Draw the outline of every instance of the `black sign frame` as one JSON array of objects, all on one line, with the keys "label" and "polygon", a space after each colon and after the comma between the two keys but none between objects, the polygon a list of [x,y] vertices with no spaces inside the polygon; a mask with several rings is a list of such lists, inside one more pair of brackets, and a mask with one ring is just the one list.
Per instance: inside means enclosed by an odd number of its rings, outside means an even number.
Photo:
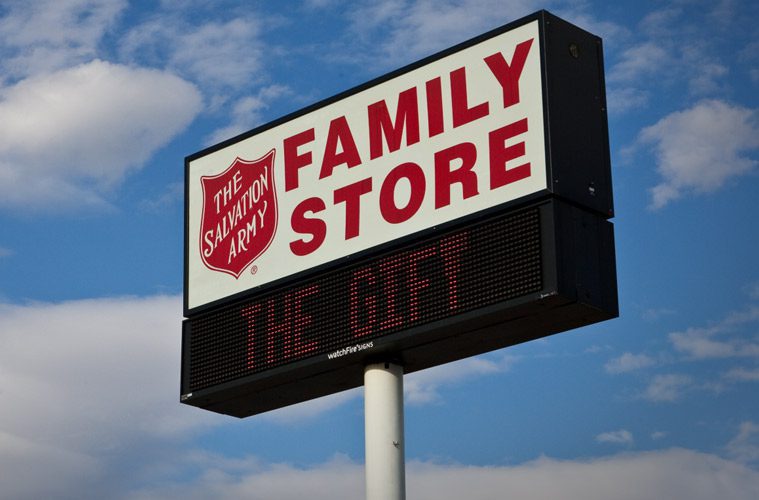
[{"label": "black sign frame", "polygon": [[[245,417],[362,385],[364,365],[379,360],[395,359],[411,372],[616,317],[618,313],[613,228],[608,219],[614,216],[601,39],[543,10],[350,90],[190,156],[184,161],[187,173],[191,161],[456,52],[535,20],[539,21],[548,189],[546,190],[368,250],[191,310],[187,304],[189,238],[185,237],[185,317],[183,328],[181,402],[232,416]],[[198,364],[216,363],[215,358],[199,359],[192,342],[199,336],[197,323],[231,308],[240,308],[262,297],[294,290],[317,278],[336,274],[347,267],[376,262],[390,254],[445,237],[445,235],[533,209],[540,214],[540,248],[541,284],[538,290],[475,309],[373,338],[371,347],[363,348],[361,339],[342,345],[343,355],[330,357],[327,353],[310,354],[306,349],[291,361],[256,373],[241,370],[238,375],[198,385],[193,379]],[[185,197],[185,225],[188,232],[188,201]]]}]

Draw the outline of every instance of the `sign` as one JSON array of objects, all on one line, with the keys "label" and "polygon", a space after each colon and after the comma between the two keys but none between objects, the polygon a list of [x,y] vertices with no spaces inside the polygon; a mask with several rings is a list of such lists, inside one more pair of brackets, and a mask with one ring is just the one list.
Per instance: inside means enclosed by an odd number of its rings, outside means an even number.
[{"label": "sign", "polygon": [[396,356],[409,372],[617,315],[612,230],[607,218],[613,215],[600,39],[545,12],[541,12],[186,158],[185,315],[183,349],[182,401],[216,411],[244,416],[360,385],[364,362]]},{"label": "sign", "polygon": [[207,269],[226,273],[239,279],[242,272],[246,268],[269,247],[276,231],[277,223],[277,208],[273,169],[275,150],[271,151],[258,160],[248,161],[237,158],[227,170],[215,176],[204,176],[200,179],[203,191],[203,203],[200,232],[201,238],[199,253]]}]

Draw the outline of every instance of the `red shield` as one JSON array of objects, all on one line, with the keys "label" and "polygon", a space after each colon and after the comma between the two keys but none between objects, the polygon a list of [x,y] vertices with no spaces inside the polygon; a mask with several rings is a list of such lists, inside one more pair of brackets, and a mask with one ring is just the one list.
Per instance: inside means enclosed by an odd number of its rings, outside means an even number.
[{"label": "red shield", "polygon": [[203,211],[201,223],[200,250],[203,262],[208,268],[227,273],[238,278],[245,269],[269,247],[275,234],[277,223],[277,201],[274,183],[273,169],[275,150],[272,150],[263,157],[253,161],[242,160],[238,157],[226,171],[218,175],[201,177],[203,192]]}]

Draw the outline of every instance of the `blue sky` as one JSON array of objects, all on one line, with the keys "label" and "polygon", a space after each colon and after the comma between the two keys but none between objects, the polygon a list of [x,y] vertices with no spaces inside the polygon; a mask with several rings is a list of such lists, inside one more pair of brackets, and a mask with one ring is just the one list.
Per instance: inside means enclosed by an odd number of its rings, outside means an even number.
[{"label": "blue sky", "polygon": [[759,267],[756,263],[759,172],[759,5],[748,1],[428,1],[418,0],[259,2],[172,0],[151,3],[117,0],[0,1],[0,497],[12,499],[51,498],[182,499],[203,498],[360,498],[363,494],[363,407],[359,389],[239,421],[178,404],[182,278],[183,160],[186,155],[544,7],[604,38],[616,214],[615,220],[621,316],[615,320],[406,376],[405,381],[408,498],[744,499],[759,498]]}]

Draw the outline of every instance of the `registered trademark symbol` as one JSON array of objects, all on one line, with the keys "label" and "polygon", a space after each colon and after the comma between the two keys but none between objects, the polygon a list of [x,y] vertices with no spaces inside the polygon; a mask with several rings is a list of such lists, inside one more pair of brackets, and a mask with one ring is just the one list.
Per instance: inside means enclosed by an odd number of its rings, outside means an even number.
[{"label": "registered trademark symbol", "polygon": [[257,274],[258,270],[258,267],[255,265],[253,265],[250,270],[250,273],[253,275]]}]

